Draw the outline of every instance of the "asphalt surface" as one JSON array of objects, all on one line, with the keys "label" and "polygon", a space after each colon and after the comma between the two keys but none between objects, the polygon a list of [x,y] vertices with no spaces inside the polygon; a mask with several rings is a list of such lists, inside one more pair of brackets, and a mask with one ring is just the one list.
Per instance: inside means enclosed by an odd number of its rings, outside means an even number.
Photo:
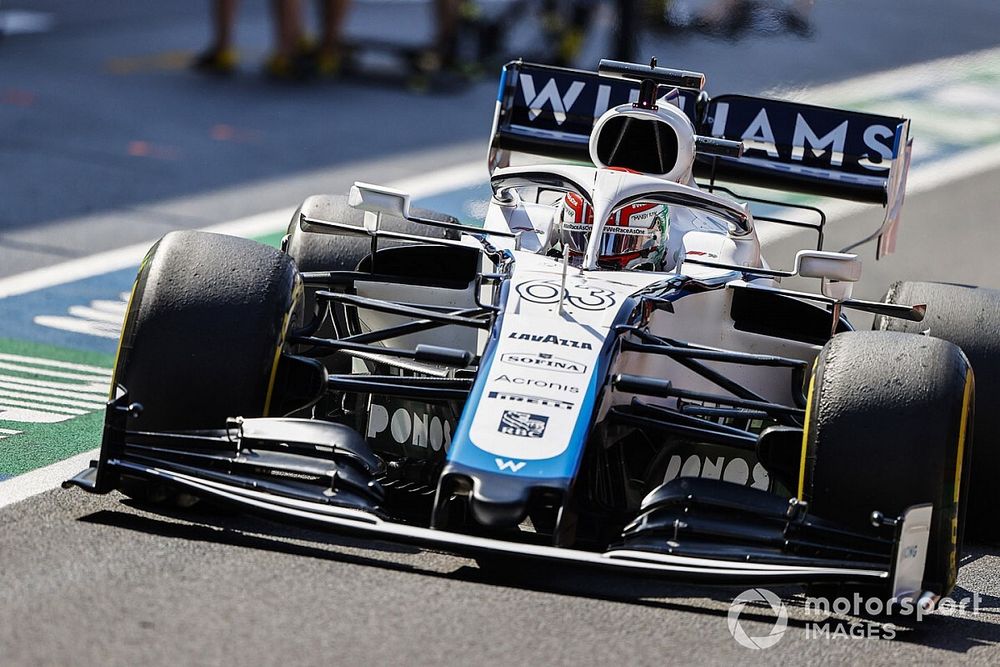
[{"label": "asphalt surface", "polygon": [[[789,607],[789,629],[776,647],[752,653],[738,645],[727,630],[726,613],[738,589],[708,589],[566,571],[525,571],[490,576],[465,559],[389,545],[365,544],[243,517],[150,513],[114,494],[99,498],[55,489],[0,511],[0,664],[229,664],[357,663],[458,664],[734,663],[1000,662],[1000,547],[969,545],[955,596],[982,595],[978,613],[928,619],[891,640],[809,637],[809,616],[795,590],[781,591]],[[484,81],[454,95],[419,95],[341,81],[298,87],[265,82],[253,70],[267,40],[267,18],[255,3],[247,3],[240,23],[246,72],[230,80],[201,79],[161,54],[199,49],[206,37],[202,3],[38,1],[30,9],[54,12],[51,32],[0,39],[0,272],[0,277],[152,238],[171,228],[201,226],[295,203],[314,191],[341,191],[356,178],[389,180],[483,156],[493,101],[493,81]],[[754,35],[734,44],[707,38],[641,36],[642,48],[656,51],[662,61],[709,72],[711,91],[752,92],[775,86],[807,86],[998,45],[1000,6],[971,2],[821,2],[812,38]],[[876,264],[868,261],[859,295],[877,298],[893,278],[927,278],[1000,286],[995,260],[998,169],[910,197],[897,255]],[[828,247],[863,236],[878,217],[866,214],[838,220]],[[358,34],[379,28],[378,7],[362,4],[351,26]],[[833,621],[853,633],[872,624],[853,617]],[[767,630],[774,617],[762,609],[749,629]],[[596,35],[588,50],[596,52],[607,35]],[[791,252],[793,241],[781,241],[774,251]]]}]

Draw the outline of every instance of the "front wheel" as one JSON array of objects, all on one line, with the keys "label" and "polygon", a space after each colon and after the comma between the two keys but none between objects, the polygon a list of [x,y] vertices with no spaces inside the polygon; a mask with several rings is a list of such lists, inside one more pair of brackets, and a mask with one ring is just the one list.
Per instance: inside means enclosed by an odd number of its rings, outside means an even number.
[{"label": "front wheel", "polygon": [[[142,413],[128,423],[131,431],[175,431],[224,428],[228,417],[267,417],[277,402],[275,379],[286,334],[294,325],[302,290],[298,272],[287,254],[250,240],[195,231],[169,232],[148,251],[137,276],[121,336],[113,382],[126,388],[130,401],[143,405]],[[164,490],[143,480],[125,481],[126,494],[146,500],[166,499]]]},{"label": "front wheel", "polygon": [[871,512],[878,511],[892,518],[901,515],[909,506],[932,502],[933,510],[924,575],[924,589],[946,596],[955,585],[961,538],[963,494],[967,480],[966,441],[972,425],[973,377],[967,359],[957,346],[939,339],[888,332],[851,332],[835,335],[819,353],[809,389],[798,497],[810,503],[810,512],[860,532],[870,531]]}]

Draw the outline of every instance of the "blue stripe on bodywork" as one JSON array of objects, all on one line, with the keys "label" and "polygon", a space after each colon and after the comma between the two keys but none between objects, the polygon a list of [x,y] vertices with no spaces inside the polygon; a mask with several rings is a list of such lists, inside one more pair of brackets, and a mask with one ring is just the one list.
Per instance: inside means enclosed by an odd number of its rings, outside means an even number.
[{"label": "blue stripe on bodywork", "polygon": [[607,376],[607,363],[613,343],[609,340],[601,354],[601,362],[593,374],[580,407],[580,415],[588,415],[583,418],[578,418],[568,446],[560,455],[549,459],[525,460],[525,465],[516,472],[509,469],[501,470],[496,461],[499,457],[476,446],[470,438],[470,429],[490,373],[498,340],[493,339],[485,356],[483,368],[478,375],[458,423],[448,455],[448,461],[472,468],[522,477],[570,479],[575,476],[584,444],[588,434],[598,392],[603,383],[599,380]]},{"label": "blue stripe on bodywork", "polygon": [[498,90],[497,99],[498,102],[502,102],[506,83],[506,79],[508,74],[508,69],[509,65],[502,66]]},{"label": "blue stripe on bodywork", "polygon": [[[581,404],[577,420],[567,448],[556,457],[523,461],[525,465],[517,470],[501,469],[497,462],[501,458],[476,446],[470,438],[471,425],[487,384],[499,341],[499,333],[502,328],[502,314],[494,326],[494,334],[491,338],[484,353],[483,363],[460,417],[448,454],[448,461],[466,467],[514,476],[538,479],[571,479],[575,477],[592,423],[597,398],[607,376],[616,340],[616,336],[610,336],[606,339],[598,357],[598,363],[591,377]],[[634,311],[635,301],[627,298],[620,309],[612,329]],[[502,298],[506,300],[508,283],[505,283]]]},{"label": "blue stripe on bodywork", "polygon": [[[572,480],[576,475],[593,421],[597,397],[607,378],[617,338],[614,334],[608,336],[603,345],[580,408],[580,416],[577,420],[567,448],[559,455],[550,459],[526,460],[524,466],[515,471],[500,468],[496,460],[501,458],[477,447],[472,441],[470,435],[471,426],[485,389],[499,343],[503,316],[502,311],[494,326],[493,332],[484,352],[482,365],[460,416],[448,455],[448,462],[470,468],[524,478]],[[612,332],[633,314],[638,301],[631,297],[625,300],[610,328]],[[664,294],[658,295],[659,300],[674,302],[691,293],[686,289],[683,278]],[[500,306],[505,307],[509,291],[509,280],[501,288]]]}]

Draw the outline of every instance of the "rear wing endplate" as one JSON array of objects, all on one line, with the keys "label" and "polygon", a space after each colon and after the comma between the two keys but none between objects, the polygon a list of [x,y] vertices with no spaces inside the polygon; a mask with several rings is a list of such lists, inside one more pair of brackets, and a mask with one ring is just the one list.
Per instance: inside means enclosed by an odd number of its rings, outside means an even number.
[{"label": "rear wing endplate", "polygon": [[[742,95],[725,95],[714,98],[696,90],[679,90],[676,103],[692,121],[696,134],[744,142],[743,157],[698,156],[694,170],[697,177],[884,205],[887,213],[880,234],[879,254],[892,252],[902,204],[911,146],[907,119]],[[601,76],[593,72],[538,65],[515,61],[502,68],[489,154],[490,171],[509,164],[512,152],[590,163],[588,140],[595,120],[609,108],[638,99],[638,82]]]}]

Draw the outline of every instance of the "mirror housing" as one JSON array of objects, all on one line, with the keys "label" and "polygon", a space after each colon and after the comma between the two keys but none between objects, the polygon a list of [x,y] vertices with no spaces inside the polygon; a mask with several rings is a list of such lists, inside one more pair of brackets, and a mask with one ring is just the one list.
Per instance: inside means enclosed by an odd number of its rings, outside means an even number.
[{"label": "mirror housing", "polygon": [[858,255],[854,254],[820,251],[801,250],[796,255],[794,272],[800,276],[850,282],[856,282],[861,279],[862,269],[862,262]]},{"label": "mirror housing", "polygon": [[852,296],[853,284],[862,278],[862,262],[858,255],[854,254],[818,251],[801,250],[796,255],[794,272],[802,277],[821,279],[821,292],[826,296],[837,301],[845,301]]},{"label": "mirror housing", "polygon": [[410,205],[410,194],[405,192],[384,186],[357,182],[350,189],[348,202],[350,206],[370,213],[386,214],[405,219],[409,219]]}]

